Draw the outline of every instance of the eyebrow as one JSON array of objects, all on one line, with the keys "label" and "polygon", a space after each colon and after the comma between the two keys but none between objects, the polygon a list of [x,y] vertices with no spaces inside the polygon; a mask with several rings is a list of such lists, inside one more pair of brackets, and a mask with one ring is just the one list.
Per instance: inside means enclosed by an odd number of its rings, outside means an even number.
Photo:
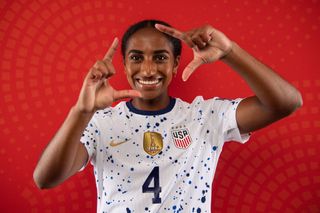
[{"label": "eyebrow", "polygon": [[128,54],[132,53],[143,54],[143,51],[133,49],[129,51]]},{"label": "eyebrow", "polygon": [[165,53],[169,54],[169,51],[168,51],[164,49],[162,50],[157,50],[153,52],[156,54]]},{"label": "eyebrow", "polygon": [[[165,53],[169,54],[169,51],[165,50],[166,49],[162,49],[160,50],[156,50],[152,53],[156,54]],[[128,54],[133,53],[139,54],[143,54],[144,52],[140,50],[133,49],[129,51]]]}]

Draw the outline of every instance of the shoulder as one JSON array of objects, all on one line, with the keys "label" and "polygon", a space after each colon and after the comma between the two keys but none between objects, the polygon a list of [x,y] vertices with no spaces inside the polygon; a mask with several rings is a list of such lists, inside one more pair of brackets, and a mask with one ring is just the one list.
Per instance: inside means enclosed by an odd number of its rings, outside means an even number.
[{"label": "shoulder", "polygon": [[175,109],[176,114],[180,116],[189,115],[191,115],[193,117],[206,116],[208,113],[213,114],[213,111],[217,111],[214,109],[216,108],[214,103],[216,102],[215,98],[206,99],[202,96],[196,96],[191,102],[187,102],[177,98]]},{"label": "shoulder", "polygon": [[197,96],[189,103],[182,101],[186,105],[190,106],[192,108],[199,108],[208,107],[217,106],[222,103],[224,103],[222,102],[229,99],[218,98],[220,97],[215,97],[207,99],[206,99],[202,96]]},{"label": "shoulder", "polygon": [[205,111],[224,112],[230,110],[236,110],[236,109],[239,104],[243,99],[241,98],[229,99],[217,97],[206,99],[202,96],[198,96],[193,99],[191,103],[186,102],[181,100],[177,103],[181,102],[181,105],[193,111],[200,111],[198,110],[205,112]]},{"label": "shoulder", "polygon": [[109,118],[116,117],[125,113],[125,106],[126,102],[124,101],[122,101],[120,102],[114,106],[108,107],[104,109],[96,111],[92,119],[98,122],[102,120],[105,120]]},{"label": "shoulder", "polygon": [[176,105],[179,106],[191,106],[189,107],[198,106],[204,104],[210,99],[206,100],[202,97],[204,96],[196,96],[193,100],[189,101],[186,101],[179,98],[176,98]]}]

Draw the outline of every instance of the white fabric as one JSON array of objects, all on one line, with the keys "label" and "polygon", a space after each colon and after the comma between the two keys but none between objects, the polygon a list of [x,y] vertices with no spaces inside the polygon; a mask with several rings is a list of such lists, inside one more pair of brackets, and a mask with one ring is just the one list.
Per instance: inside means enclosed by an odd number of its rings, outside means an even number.
[{"label": "white fabric", "polygon": [[[131,112],[125,102],[120,102],[117,106],[96,112],[85,131],[81,139],[89,154],[89,158],[94,168],[94,172],[97,183],[98,197],[98,205],[97,212],[179,212],[211,212],[211,192],[212,182],[218,161],[224,142],[232,140],[244,143],[249,139],[249,135],[240,135],[236,120],[236,109],[241,99],[231,100],[215,98],[204,101],[202,97],[196,97],[191,104],[177,98],[173,108],[168,112],[152,115],[144,115]],[[163,140],[163,148],[160,153],[152,157],[143,150],[143,134],[148,131],[161,133]],[[173,130],[187,130],[192,143],[185,149],[176,147],[174,143]],[[158,196],[152,190],[158,174],[161,191]],[[125,142],[117,146],[110,146],[110,141]],[[151,191],[143,193],[142,187],[144,183]],[[159,196],[161,203],[153,203],[152,199]],[[145,183],[152,171],[154,171],[149,179],[150,183]],[[155,172],[157,166],[160,173]]]}]

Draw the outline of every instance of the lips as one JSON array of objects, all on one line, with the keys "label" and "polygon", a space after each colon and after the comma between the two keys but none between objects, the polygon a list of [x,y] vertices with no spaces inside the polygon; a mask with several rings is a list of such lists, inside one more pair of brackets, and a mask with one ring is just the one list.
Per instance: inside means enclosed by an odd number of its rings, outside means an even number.
[{"label": "lips", "polygon": [[141,78],[137,78],[136,81],[139,87],[146,88],[150,88],[148,89],[155,88],[160,85],[161,81],[162,83],[162,78],[158,77],[160,78],[153,78],[149,79]]},{"label": "lips", "polygon": [[160,82],[160,79],[148,80],[146,80],[138,79],[138,82],[139,84],[148,85],[156,84]]}]

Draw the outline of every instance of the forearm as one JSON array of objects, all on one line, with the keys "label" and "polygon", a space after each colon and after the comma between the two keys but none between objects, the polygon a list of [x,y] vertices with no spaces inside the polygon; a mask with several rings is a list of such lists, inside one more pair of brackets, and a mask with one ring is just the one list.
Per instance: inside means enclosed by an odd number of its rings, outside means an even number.
[{"label": "forearm", "polygon": [[222,60],[236,71],[248,84],[264,107],[269,110],[281,113],[289,113],[293,111],[297,108],[302,104],[302,99],[300,93],[290,84],[273,71],[272,69],[263,64],[237,45],[238,44],[234,43],[232,49],[230,53],[222,59]]},{"label": "forearm", "polygon": [[92,116],[92,114],[86,114],[79,112],[74,106],[70,111],[66,119],[56,134],[45,149],[35,169],[34,174],[34,179],[37,185],[41,188],[47,188],[55,185],[63,181],[70,176],[70,171],[74,163],[79,144],[80,139],[83,132],[88,123]]}]

